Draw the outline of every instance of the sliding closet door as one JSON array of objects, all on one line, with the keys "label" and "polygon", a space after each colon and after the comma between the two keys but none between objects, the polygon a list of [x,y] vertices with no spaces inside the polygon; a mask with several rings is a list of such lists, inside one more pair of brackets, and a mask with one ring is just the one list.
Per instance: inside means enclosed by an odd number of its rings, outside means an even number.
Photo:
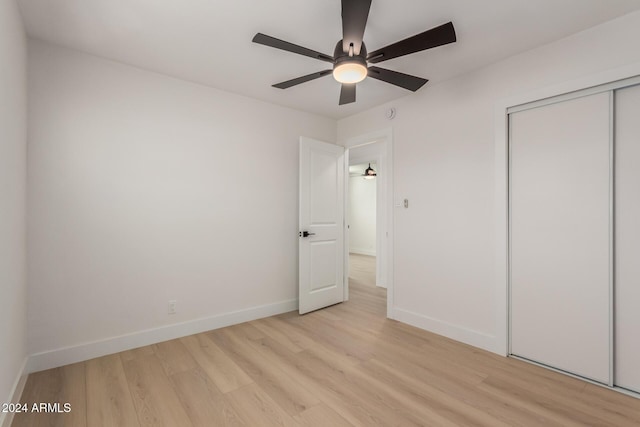
[{"label": "sliding closet door", "polygon": [[615,385],[640,393],[640,85],[616,91],[616,132],[615,145],[616,149],[615,234],[615,356]]},{"label": "sliding closet door", "polygon": [[511,354],[604,383],[609,382],[609,283],[610,131],[610,93],[600,93],[510,114],[510,154]]}]

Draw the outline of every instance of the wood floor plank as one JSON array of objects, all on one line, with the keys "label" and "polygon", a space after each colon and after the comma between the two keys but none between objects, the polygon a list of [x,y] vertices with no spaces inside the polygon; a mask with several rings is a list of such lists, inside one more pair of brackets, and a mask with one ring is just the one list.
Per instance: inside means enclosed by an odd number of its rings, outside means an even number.
[{"label": "wood floor plank", "polygon": [[[246,335],[241,328],[227,328],[218,332],[225,337],[219,341],[220,346],[266,393],[282,408],[290,415],[296,415],[311,407],[318,405],[320,401],[316,395],[296,381],[297,377],[289,375],[274,364],[268,362],[262,355],[258,353],[252,345],[251,335]],[[274,345],[282,345],[279,341],[273,340]]]},{"label": "wood floor plank", "polygon": [[[43,426],[85,426],[87,422],[86,405],[85,366],[83,362],[35,373],[29,376],[22,396],[21,403],[27,403],[30,412],[16,414],[13,421],[12,425],[17,427],[30,426],[36,427]],[[41,408],[40,404],[59,404],[54,408]],[[64,403],[70,404],[70,412],[65,412]],[[34,403],[38,409],[33,411]]]},{"label": "wood floor plank", "polygon": [[443,379],[436,376],[431,376],[428,381],[413,375],[406,374],[386,364],[373,359],[360,366],[358,372],[368,378],[374,379],[382,384],[387,384],[390,389],[421,407],[427,406],[437,413],[459,425],[490,426],[515,426],[514,420],[522,413],[517,413],[512,417],[504,417],[504,413],[508,408],[501,407],[489,398],[480,399],[474,389],[464,384],[460,384],[459,387],[453,388],[451,382],[446,385],[450,387],[443,390],[441,386]]},{"label": "wood floor plank", "polygon": [[376,280],[376,257],[374,256],[351,253],[349,255],[349,279],[366,285],[375,286]]},{"label": "wood floor plank", "polygon": [[65,425],[81,425],[87,422],[86,405],[87,400],[85,363],[76,363],[71,365],[67,365],[61,368],[63,373],[64,380],[62,389],[58,397],[61,403],[70,403],[71,407],[71,411],[65,416]]},{"label": "wood floor plank", "polygon": [[395,411],[387,411],[384,407],[380,406],[378,396],[384,392],[367,386],[361,387],[354,387],[347,371],[354,365],[350,363],[343,365],[335,362],[345,359],[334,359],[330,357],[325,360],[326,354],[321,355],[308,349],[299,353],[292,353],[283,348],[271,338],[267,337],[255,343],[257,350],[271,361],[290,368],[289,374],[296,377],[321,398],[321,400],[352,424],[358,426],[378,426],[398,424],[409,425],[420,425],[417,421],[408,419],[402,414]]},{"label": "wood floor plank", "polygon": [[499,390],[503,394],[507,393],[511,396],[516,396],[518,400],[532,403],[537,407],[542,407],[552,412],[557,419],[567,419],[582,425],[592,424],[602,426],[625,426],[640,425],[640,417],[636,416],[634,420],[609,409],[606,404],[598,404],[593,398],[588,402],[583,401],[584,395],[580,392],[561,395],[557,393],[551,394],[545,393],[534,387],[523,387],[519,385],[514,385],[508,378],[491,376],[485,380],[480,388],[485,389]]},{"label": "wood floor plank", "polygon": [[281,408],[277,404],[268,394],[261,389],[259,385],[253,383],[228,393],[226,396],[232,406],[248,426],[256,427],[265,426],[281,426],[285,427],[292,426],[296,426],[296,422]]},{"label": "wood floor plank", "polygon": [[338,413],[355,426],[366,426],[373,425],[370,412],[364,407],[350,400],[343,389],[339,387],[335,388],[326,386],[326,378],[322,373],[311,368],[304,362],[302,353],[294,353],[281,346],[268,336],[258,341],[252,341],[253,348],[270,363],[280,367],[288,375],[319,397],[321,401]]},{"label": "wood floor plank", "polygon": [[390,389],[388,385],[359,373],[358,366],[342,366],[311,350],[306,350],[300,355],[302,360],[298,366],[305,366],[308,373],[314,372],[318,375],[317,379],[322,379],[322,384],[331,389],[340,391],[343,399],[359,407],[367,408],[367,418],[358,420],[362,425],[380,425],[384,426],[399,423],[406,425],[430,425],[453,426],[457,424],[451,422],[427,405],[421,407],[404,396],[400,396]]},{"label": "wood floor plank", "polygon": [[[513,425],[529,425],[533,422],[546,426],[573,427],[583,426],[584,422],[578,421],[581,417],[574,413],[571,417],[566,417],[546,405],[542,405],[538,402],[522,398],[518,393],[506,392],[499,387],[495,387],[488,383],[476,386],[476,390],[493,400],[500,403],[508,408],[508,410],[504,410],[500,413],[504,418],[511,412],[516,411],[520,412]],[[527,420],[527,423],[522,424],[522,420]]]},{"label": "wood floor plank", "polygon": [[171,383],[167,377],[160,361],[155,355],[151,355],[130,360],[123,363],[126,376],[141,427],[152,426],[173,426],[190,427],[192,424],[177,396]]},{"label": "wood floor plank", "polygon": [[155,354],[161,362],[167,376],[181,372],[194,369],[198,366],[196,361],[185,346],[183,341],[179,340],[172,340],[152,345]]},{"label": "wood floor plank", "polygon": [[302,426],[307,427],[327,426],[336,427],[355,427],[350,423],[328,406],[325,404],[321,404],[308,409],[293,418]]},{"label": "wood floor plank", "polygon": [[[262,319],[259,321],[250,322],[251,325],[265,334],[277,341],[282,345],[286,347],[291,351],[296,352],[302,351],[305,347],[299,345],[300,339],[296,343],[295,337],[289,329],[285,331],[287,323],[284,322],[274,323],[278,321],[273,319],[270,320]],[[298,336],[302,336],[299,333]]]},{"label": "wood floor plank", "polygon": [[613,412],[622,418],[619,422],[630,423],[634,423],[640,426],[640,406],[637,405],[637,399],[631,396],[614,394],[609,390],[597,385],[587,383],[579,397],[580,401],[587,402],[588,405],[604,410],[608,412]]},{"label": "wood floor plank", "polygon": [[281,331],[289,340],[302,349],[306,349],[315,344],[315,341],[294,326],[275,315],[274,317],[266,318],[264,323],[271,329]]},{"label": "wood floor plank", "polygon": [[199,334],[179,339],[186,347],[202,369],[206,372],[217,387],[224,393],[235,390],[245,385],[251,384],[253,381],[240,367],[205,334]]},{"label": "wood floor plank", "polygon": [[314,312],[291,321],[312,338],[317,342],[341,352],[347,356],[356,358],[361,361],[365,361],[371,358],[376,354],[372,352],[370,344],[354,334],[346,332],[331,327],[332,323],[326,319],[320,318],[319,316],[311,317]]},{"label": "wood floor plank", "polygon": [[177,373],[171,376],[170,378],[185,409],[194,427],[203,427],[216,426],[225,427],[246,426],[242,419],[215,385],[206,373],[199,367],[194,369]]},{"label": "wood floor plank", "polygon": [[139,427],[137,415],[128,386],[121,359],[117,354],[107,356],[86,361],[87,422],[89,426],[108,426]]},{"label": "wood floor plank", "polygon": [[153,355],[155,354],[154,349],[152,344],[145,346],[129,350],[119,353],[121,360],[124,362],[138,358]]}]

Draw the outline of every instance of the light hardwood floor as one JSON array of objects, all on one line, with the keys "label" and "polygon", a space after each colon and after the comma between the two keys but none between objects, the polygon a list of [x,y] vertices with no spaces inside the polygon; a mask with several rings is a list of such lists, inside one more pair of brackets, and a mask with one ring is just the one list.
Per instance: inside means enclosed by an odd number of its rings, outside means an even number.
[{"label": "light hardwood floor", "polygon": [[[377,257],[351,253],[349,256],[349,274],[350,284],[361,285],[369,287],[375,287],[376,279],[376,258]],[[386,297],[382,289],[380,295]]]},{"label": "light hardwood floor", "polygon": [[374,286],[365,264],[372,259],[352,259],[351,298],[348,302],[302,316],[294,312],[195,335],[30,375],[23,396],[23,402],[71,402],[73,412],[66,414],[21,414],[15,417],[13,426],[263,426],[523,426],[640,426],[640,400],[513,359],[501,357],[385,318],[385,290]]}]

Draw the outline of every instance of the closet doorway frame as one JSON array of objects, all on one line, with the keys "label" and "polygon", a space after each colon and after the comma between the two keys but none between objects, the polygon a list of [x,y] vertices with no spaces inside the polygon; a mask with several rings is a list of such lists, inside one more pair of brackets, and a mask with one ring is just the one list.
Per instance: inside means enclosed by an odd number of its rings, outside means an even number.
[{"label": "closet doorway frame", "polygon": [[[640,62],[620,68],[607,71],[533,92],[503,99],[497,102],[494,107],[495,153],[495,170],[494,177],[495,199],[496,289],[495,319],[496,331],[495,352],[508,357],[513,357],[607,388],[639,398],[640,394],[614,386],[614,360],[613,356],[614,340],[613,306],[614,302],[613,287],[613,251],[614,245],[613,212],[614,144],[613,110],[615,103],[615,91],[623,88],[640,85]],[[511,355],[511,345],[510,250],[510,196],[509,115],[516,112],[603,92],[612,92],[610,104],[610,166],[610,204],[609,208],[610,238],[609,262],[610,266],[609,283],[609,327],[610,331],[609,346],[609,384],[603,384],[560,370]]]}]

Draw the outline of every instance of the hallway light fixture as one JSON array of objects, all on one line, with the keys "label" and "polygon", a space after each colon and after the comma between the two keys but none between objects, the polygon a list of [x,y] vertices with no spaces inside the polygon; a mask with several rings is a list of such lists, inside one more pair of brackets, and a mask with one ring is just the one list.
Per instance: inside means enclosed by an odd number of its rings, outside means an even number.
[{"label": "hallway light fixture", "polygon": [[370,162],[369,165],[367,169],[365,170],[363,175],[364,177],[364,179],[373,179],[377,176],[377,172],[372,168]]}]

